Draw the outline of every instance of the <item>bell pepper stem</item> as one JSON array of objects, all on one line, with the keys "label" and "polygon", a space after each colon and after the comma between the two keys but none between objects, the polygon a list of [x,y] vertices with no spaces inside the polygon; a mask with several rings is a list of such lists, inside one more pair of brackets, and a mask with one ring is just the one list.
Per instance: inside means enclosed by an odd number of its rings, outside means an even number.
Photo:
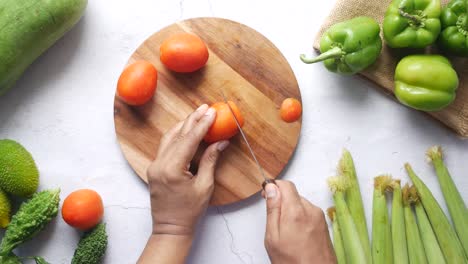
[{"label": "bell pepper stem", "polygon": [[413,24],[417,26],[421,25],[422,22],[420,18],[414,15],[410,14],[406,12],[401,8],[399,8],[399,13],[402,17],[406,18],[412,22],[413,22]]},{"label": "bell pepper stem", "polygon": [[342,57],[345,53],[342,49],[338,47],[335,47],[325,52],[314,58],[306,58],[308,57],[304,54],[302,54],[301,53],[300,58],[304,63],[309,64],[318,62],[323,61],[329,59],[338,58]]}]

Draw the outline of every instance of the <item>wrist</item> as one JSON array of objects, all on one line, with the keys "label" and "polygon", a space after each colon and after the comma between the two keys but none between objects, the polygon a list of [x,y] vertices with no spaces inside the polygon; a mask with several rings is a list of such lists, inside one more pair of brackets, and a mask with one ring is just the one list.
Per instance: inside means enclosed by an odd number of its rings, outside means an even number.
[{"label": "wrist", "polygon": [[161,241],[171,241],[184,242],[182,243],[190,246],[194,238],[194,236],[190,235],[183,235],[163,234],[158,234],[152,233],[150,236],[150,240],[156,241],[154,240]]},{"label": "wrist", "polygon": [[153,243],[163,245],[161,246],[169,249],[174,250],[184,255],[188,255],[188,251],[189,252],[193,242],[194,236],[190,235],[185,235],[163,234],[156,234],[152,233],[149,239],[149,243]]},{"label": "wrist", "polygon": [[183,225],[168,223],[154,223],[153,228],[152,235],[160,235],[177,236],[182,237],[193,238],[195,232],[195,228],[191,226],[187,226]]},{"label": "wrist", "polygon": [[149,238],[146,246],[137,264],[150,264],[154,263],[163,264],[182,264],[186,262],[186,259],[189,254],[192,245],[193,237],[185,235],[159,234],[156,234],[152,233]]}]

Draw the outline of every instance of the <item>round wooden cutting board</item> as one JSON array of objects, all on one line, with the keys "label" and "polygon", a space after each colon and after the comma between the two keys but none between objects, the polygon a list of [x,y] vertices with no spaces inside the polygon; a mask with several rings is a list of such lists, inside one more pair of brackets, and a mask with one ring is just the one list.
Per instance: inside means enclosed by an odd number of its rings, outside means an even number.
[{"label": "round wooden cutting board", "polygon": [[[195,18],[173,24],[154,34],[143,43],[129,59],[128,64],[141,59],[149,61],[157,68],[159,76],[157,91],[151,102],[139,107],[128,106],[116,96],[114,104],[114,118],[117,137],[125,157],[138,175],[147,182],[146,169],[155,156],[161,136],[176,123],[184,119],[199,106],[204,103],[211,104],[223,100],[220,89],[222,89],[228,99],[236,103],[245,119],[244,131],[268,177],[277,178],[290,159],[296,147],[299,138],[302,119],[292,123],[284,123],[279,116],[279,108],[284,98],[293,97],[301,100],[300,90],[292,70],[283,55],[268,39],[249,27],[229,20],[216,18]],[[221,157],[216,173],[216,184],[211,205],[223,205],[244,199],[260,191],[263,180],[254,161],[241,137],[238,135],[231,139],[231,144]],[[207,44],[210,56],[206,66],[197,72],[186,74],[172,73],[159,60],[159,46],[167,37],[180,32],[188,32],[198,35]],[[201,143],[199,154],[207,146]]]}]

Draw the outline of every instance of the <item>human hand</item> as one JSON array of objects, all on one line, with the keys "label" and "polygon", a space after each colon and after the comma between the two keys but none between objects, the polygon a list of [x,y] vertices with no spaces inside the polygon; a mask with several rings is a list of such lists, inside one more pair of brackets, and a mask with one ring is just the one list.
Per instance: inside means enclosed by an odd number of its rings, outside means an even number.
[{"label": "human hand", "polygon": [[202,105],[185,120],[179,123],[171,129],[162,137],[155,161],[149,167],[147,171],[150,192],[153,223],[153,234],[185,235],[192,236],[196,225],[200,217],[205,211],[211,198],[214,187],[214,175],[216,164],[220,154],[228,145],[229,141],[221,141],[210,145],[203,154],[199,163],[197,175],[193,175],[189,170],[190,164],[203,138],[214,121],[216,116],[216,111],[206,105]]},{"label": "human hand", "polygon": [[292,182],[276,180],[276,185],[271,183],[266,185],[263,195],[266,199],[267,209],[267,219],[265,239],[265,245],[272,264],[279,264],[286,263],[291,264],[308,263],[336,263],[336,259],[330,239],[328,230],[323,211],[299,195],[295,186]]}]

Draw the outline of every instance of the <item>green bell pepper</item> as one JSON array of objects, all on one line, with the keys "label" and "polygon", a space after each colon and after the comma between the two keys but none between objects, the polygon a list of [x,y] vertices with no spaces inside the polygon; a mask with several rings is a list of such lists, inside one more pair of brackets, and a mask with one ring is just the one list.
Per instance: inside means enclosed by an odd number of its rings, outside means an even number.
[{"label": "green bell pepper", "polygon": [[455,99],[457,87],[459,83],[457,75],[455,71],[452,67],[448,59],[439,55],[411,55],[402,59],[397,65],[395,73],[395,94],[399,101],[408,106],[419,110],[428,111],[437,111],[447,106]]},{"label": "green bell pepper", "polygon": [[354,74],[363,70],[375,62],[379,56],[382,46],[382,42],[379,35],[380,31],[379,24],[373,19],[369,17],[357,17],[350,20],[338,23],[330,27],[323,35],[321,39],[320,46],[321,55],[315,58],[307,58],[303,53],[300,57],[303,62],[308,64],[323,61],[326,68],[330,71],[342,74]]},{"label": "green bell pepper", "polygon": [[440,17],[441,9],[440,0],[393,0],[386,12],[383,23],[383,28],[384,38],[387,44],[393,48],[423,48],[435,42],[436,41],[441,29]]},{"label": "green bell pepper", "polygon": [[442,28],[442,32],[440,36],[438,42],[440,47],[445,51],[452,54],[460,56],[468,57],[468,0],[452,0],[442,11],[441,18]]}]

